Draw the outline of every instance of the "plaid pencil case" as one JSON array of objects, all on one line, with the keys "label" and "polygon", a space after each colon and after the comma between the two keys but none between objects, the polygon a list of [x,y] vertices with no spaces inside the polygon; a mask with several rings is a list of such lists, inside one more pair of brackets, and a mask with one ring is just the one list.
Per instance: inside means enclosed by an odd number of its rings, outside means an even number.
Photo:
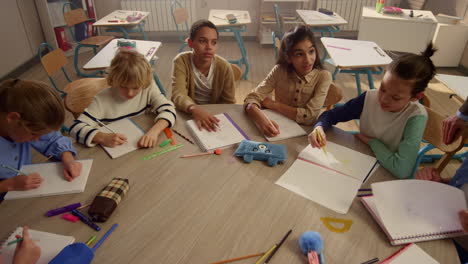
[{"label": "plaid pencil case", "polygon": [[129,180],[121,178],[113,178],[111,182],[95,197],[89,209],[88,213],[94,222],[105,222],[111,215],[115,209],[127,192],[129,188]]}]

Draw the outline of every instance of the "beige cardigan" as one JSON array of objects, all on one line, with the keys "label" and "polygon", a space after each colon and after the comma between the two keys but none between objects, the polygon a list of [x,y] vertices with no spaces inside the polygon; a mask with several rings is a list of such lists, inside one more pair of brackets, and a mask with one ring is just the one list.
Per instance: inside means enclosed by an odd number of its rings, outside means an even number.
[{"label": "beige cardigan", "polygon": [[[195,104],[193,99],[195,96],[195,85],[194,74],[191,67],[191,60],[192,52],[190,51],[178,54],[173,60],[172,79],[172,96],[171,98],[177,109],[187,112],[190,105]],[[214,56],[215,64],[213,82],[212,87],[213,87],[211,99],[210,103],[215,104],[231,104],[235,103],[235,94],[234,77],[232,69],[229,63],[224,59],[216,55]]]}]

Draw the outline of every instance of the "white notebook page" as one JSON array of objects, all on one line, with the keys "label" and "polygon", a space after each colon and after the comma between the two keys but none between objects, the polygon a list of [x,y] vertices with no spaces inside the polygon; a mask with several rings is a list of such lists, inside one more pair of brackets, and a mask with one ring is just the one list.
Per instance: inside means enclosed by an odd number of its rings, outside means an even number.
[{"label": "white notebook page", "polygon": [[439,264],[439,262],[434,259],[419,247],[415,244],[411,244],[411,245],[407,247],[407,248],[394,258],[388,262],[384,262],[384,263],[393,264],[416,264],[414,263],[423,264]]},{"label": "white notebook page", "polygon": [[441,233],[463,229],[458,218],[458,212],[467,208],[464,192],[459,189],[445,184],[430,181],[418,180],[397,180],[371,184],[375,200],[375,204],[382,222],[393,239],[397,238]]},{"label": "white notebook page", "polygon": [[273,137],[269,137],[265,135],[265,138],[269,141],[276,141],[295,137],[307,135],[306,131],[296,122],[275,111],[267,109],[262,110],[270,120],[274,121],[278,124],[280,131],[280,135]]},{"label": "white notebook page", "polygon": [[[121,145],[112,148],[108,147],[102,146],[107,153],[114,159],[133,151],[138,149],[138,143],[141,138],[145,133],[133,122],[129,119],[122,119],[108,124],[107,127],[108,127],[117,133],[124,134],[127,138],[127,142]],[[113,133],[104,127],[98,129],[104,133]]]},{"label": "white notebook page", "polygon": [[[75,241],[75,238],[70,236],[66,236],[45,232],[29,229],[29,234],[32,240],[36,240],[33,242],[41,248],[41,254],[40,258],[35,264],[47,264],[53,258],[65,247]],[[5,264],[10,264],[12,263],[15,250],[17,244],[7,246],[7,243],[16,239],[15,235],[19,235],[22,236],[23,227],[18,227],[10,236],[5,242],[2,246],[2,256]]]},{"label": "white notebook page", "polygon": [[41,185],[41,186],[35,189],[24,191],[11,191],[6,193],[5,200],[36,197],[84,192],[86,184],[93,162],[92,158],[88,160],[78,160],[82,165],[82,170],[80,175],[71,182],[67,181],[64,177],[63,170],[63,164],[60,162],[55,162],[35,164],[25,165],[21,167],[21,171],[25,173],[30,173],[37,172],[42,176],[44,180]]},{"label": "white notebook page", "polygon": [[203,151],[209,151],[217,148],[221,148],[230,146],[238,143],[245,139],[246,139],[224,114],[215,115],[219,120],[217,131],[208,132],[206,129],[199,130],[194,120],[188,120],[187,125],[190,131]]}]

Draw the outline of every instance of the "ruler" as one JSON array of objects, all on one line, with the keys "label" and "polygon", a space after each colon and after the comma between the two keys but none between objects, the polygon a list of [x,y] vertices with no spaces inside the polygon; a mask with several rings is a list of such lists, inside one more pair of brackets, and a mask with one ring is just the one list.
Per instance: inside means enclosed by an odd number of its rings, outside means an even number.
[{"label": "ruler", "polygon": [[182,147],[184,145],[182,144],[176,144],[178,145],[174,145],[167,148],[153,153],[149,155],[143,157],[142,160],[148,160],[161,155],[166,153],[177,149]]}]

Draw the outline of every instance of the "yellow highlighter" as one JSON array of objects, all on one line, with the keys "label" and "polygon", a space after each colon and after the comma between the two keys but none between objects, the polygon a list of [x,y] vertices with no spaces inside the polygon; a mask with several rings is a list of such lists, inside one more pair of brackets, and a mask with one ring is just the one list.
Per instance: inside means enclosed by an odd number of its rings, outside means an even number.
[{"label": "yellow highlighter", "polygon": [[323,138],[322,137],[320,132],[318,130],[317,133],[317,137],[322,149],[323,149],[323,150],[325,154],[326,155],[327,155],[327,151],[325,147],[325,143]]}]

